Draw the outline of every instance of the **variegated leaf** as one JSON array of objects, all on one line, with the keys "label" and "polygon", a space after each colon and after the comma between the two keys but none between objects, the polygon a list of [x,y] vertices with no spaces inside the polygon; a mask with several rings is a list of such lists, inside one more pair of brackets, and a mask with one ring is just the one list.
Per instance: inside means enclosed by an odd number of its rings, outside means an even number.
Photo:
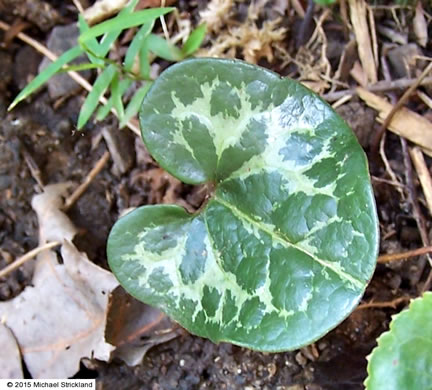
[{"label": "variegated leaf", "polygon": [[162,167],[181,180],[189,184],[209,183],[211,195],[206,205],[193,216],[178,206],[144,206],[120,219],[113,228],[108,243],[109,264],[122,284],[132,295],[145,302],[159,307],[191,332],[217,342],[225,341],[263,351],[277,351],[293,349],[314,341],[341,322],[357,304],[374,270],[378,243],[377,219],[365,156],[353,133],[336,113],[316,95],[296,82],[255,66],[238,61],[217,59],[193,59],[174,65],[161,74],[145,97],[140,116],[143,139],[152,155]]}]

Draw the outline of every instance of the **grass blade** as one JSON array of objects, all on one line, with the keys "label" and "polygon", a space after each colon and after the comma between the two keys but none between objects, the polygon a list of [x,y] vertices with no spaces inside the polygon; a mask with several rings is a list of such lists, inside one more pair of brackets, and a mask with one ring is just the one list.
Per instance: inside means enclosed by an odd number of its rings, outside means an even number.
[{"label": "grass blade", "polygon": [[148,37],[148,42],[147,42],[149,50],[159,57],[169,61],[179,61],[184,58],[181,50],[171,43],[167,41],[162,37],[155,34],[150,34]]},{"label": "grass blade", "polygon": [[[116,28],[116,30],[108,32],[102,39],[100,43],[100,51],[99,53],[100,57],[105,57],[109,51],[113,43],[118,37],[121,34],[122,30],[117,30]],[[138,1],[139,0],[134,0],[131,2],[124,8],[119,12],[118,17],[122,17],[125,15],[130,15],[133,11]]]},{"label": "grass blade", "polygon": [[81,55],[83,51],[79,46],[75,46],[64,53],[55,61],[48,66],[31,81],[17,96],[11,104],[8,109],[9,111],[13,109],[16,105],[38,89],[42,85],[50,78],[56,73],[67,63],[73,60]]},{"label": "grass blade", "polygon": [[174,10],[173,7],[157,8],[138,11],[129,15],[119,15],[111,19],[94,26],[79,36],[79,43],[84,44],[91,39],[109,32],[119,30],[121,31],[128,28],[151,22],[161,16]]},{"label": "grass blade", "polygon": [[80,131],[87,122],[96,108],[100,97],[105,91],[111,82],[113,78],[116,73],[116,69],[114,65],[109,65],[98,77],[95,82],[92,89],[85,100],[80,112],[78,120],[77,129]]},{"label": "grass blade", "polygon": [[[92,63],[103,65],[104,64],[103,60],[97,57],[102,57],[100,53],[100,46],[98,42],[95,38],[93,38],[86,41],[85,45],[82,45],[83,49],[85,49],[86,54],[89,59]],[[81,13],[78,18],[78,23],[80,32],[80,36],[88,31],[90,28]]]},{"label": "grass blade", "polygon": [[111,84],[111,93],[113,101],[113,105],[117,114],[119,121],[123,120],[124,114],[124,108],[122,100],[122,94],[120,90],[120,84],[119,75],[120,74],[116,73],[113,78]]},{"label": "grass blade", "polygon": [[124,115],[123,120],[120,121],[120,128],[123,128],[130,119],[135,116],[138,112],[142,102],[145,96],[153,83],[152,82],[148,82],[138,89],[133,96],[126,108]]},{"label": "grass blade", "polygon": [[149,36],[145,38],[139,53],[139,60],[140,74],[142,78],[146,79],[150,79],[150,61],[149,57],[148,40]]},{"label": "grass blade", "polygon": [[[105,119],[114,105],[113,102],[113,96],[111,95],[107,102],[107,104],[99,106],[96,112],[95,116],[95,120],[97,121],[101,121]],[[119,92],[121,96],[123,95],[132,83],[132,80],[128,79],[124,79],[119,81]]]},{"label": "grass blade", "polygon": [[103,68],[104,66],[99,64],[93,63],[81,63],[83,64],[69,65],[65,66],[58,71],[60,72],[77,71],[81,71],[93,69],[98,68]]},{"label": "grass blade", "polygon": [[145,41],[145,38],[149,35],[152,30],[154,25],[154,20],[153,22],[147,23],[142,26],[135,35],[126,53],[124,63],[124,67],[127,71],[131,72],[133,67],[134,61],[138,53],[142,47]]},{"label": "grass blade", "polygon": [[182,49],[182,54],[183,52],[184,57],[186,57],[192,54],[197,50],[199,49],[206,34],[206,25],[207,24],[203,23],[194,30],[189,36]]}]

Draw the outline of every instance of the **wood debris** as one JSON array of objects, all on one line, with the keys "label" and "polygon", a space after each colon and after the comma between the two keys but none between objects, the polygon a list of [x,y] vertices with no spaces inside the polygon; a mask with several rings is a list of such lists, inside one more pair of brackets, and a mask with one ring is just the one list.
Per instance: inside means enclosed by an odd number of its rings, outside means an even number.
[{"label": "wood debris", "polygon": [[[268,62],[274,61],[274,44],[284,40],[287,32],[285,28],[280,27],[281,18],[264,22],[260,28],[257,23],[258,15],[260,10],[259,5],[251,5],[248,10],[247,18],[244,22],[239,23],[229,18],[231,8],[233,4],[233,0],[212,0],[206,10],[200,13],[201,17],[201,22],[207,23],[207,27],[209,32],[217,33],[217,36],[210,47],[202,49],[198,52],[197,56],[210,57],[218,57],[233,58],[237,57],[237,52],[240,51],[244,59],[248,62],[256,64],[262,58],[266,58]],[[210,12],[217,4],[221,7],[219,10]],[[222,8],[224,11],[222,15]]]},{"label": "wood debris", "polygon": [[352,26],[356,37],[359,56],[361,63],[370,83],[375,83],[378,81],[377,70],[377,61],[374,57],[371,40],[370,27],[368,21],[366,0],[349,0],[350,13]]},{"label": "wood debris", "polygon": [[[400,136],[405,138],[410,141],[415,143],[423,148],[424,152],[430,156],[432,156],[432,123],[422,116],[404,107],[395,113],[388,127],[389,130]],[[377,122],[383,123],[393,108],[393,105],[383,98],[358,86],[357,93],[362,100],[369,106],[378,111]]]}]

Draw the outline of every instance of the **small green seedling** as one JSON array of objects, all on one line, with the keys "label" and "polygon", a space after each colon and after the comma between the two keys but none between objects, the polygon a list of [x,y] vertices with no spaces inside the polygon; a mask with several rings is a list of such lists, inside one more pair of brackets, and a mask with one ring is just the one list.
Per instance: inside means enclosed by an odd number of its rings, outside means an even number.
[{"label": "small green seedling", "polygon": [[216,342],[225,341],[263,351],[291,350],[313,342],[340,323],[356,306],[374,270],[378,245],[378,224],[366,159],[354,135],[342,119],[320,98],[301,84],[259,67],[235,60],[215,59],[191,59],[174,65],[160,75],[146,96],[139,113],[143,140],[155,160],[171,174],[188,184],[207,184],[208,200],[194,215],[175,205],[158,205],[141,207],[123,217],[114,226],[108,239],[108,260],[111,268],[125,289],[139,300],[158,307],[191,332]]},{"label": "small green seedling", "polygon": [[[174,8],[155,8],[138,11],[133,11],[139,0],[132,0],[117,16],[96,25],[89,27],[81,14],[78,21],[80,32],[77,45],[66,52],[46,68],[19,93],[10,106],[10,110],[33,93],[48,80],[57,73],[67,71],[78,71],[97,68],[100,72],[81,108],[76,129],[81,130],[97,108],[96,119],[103,120],[109,113],[113,109],[120,122],[120,127],[124,127],[129,120],[137,114],[145,95],[153,83],[150,73],[151,60],[155,57],[159,57],[169,61],[180,61],[194,53],[200,46],[205,36],[206,28],[204,24],[197,27],[190,35],[181,49],[170,42],[152,32],[156,19],[174,10]],[[112,61],[108,56],[113,45],[124,30],[134,27],[138,28],[131,42],[121,63]],[[66,65],[84,54],[88,57],[89,62],[77,65]],[[99,105],[99,100],[108,89],[111,93],[105,105]],[[124,106],[125,94],[130,90],[135,91],[127,106]]]},{"label": "small green seedling", "polygon": [[390,325],[390,330],[382,334],[378,339],[378,345],[369,357],[368,370],[369,376],[365,382],[366,390],[432,390],[432,292],[426,292],[423,297],[412,300],[409,309],[394,316]]}]

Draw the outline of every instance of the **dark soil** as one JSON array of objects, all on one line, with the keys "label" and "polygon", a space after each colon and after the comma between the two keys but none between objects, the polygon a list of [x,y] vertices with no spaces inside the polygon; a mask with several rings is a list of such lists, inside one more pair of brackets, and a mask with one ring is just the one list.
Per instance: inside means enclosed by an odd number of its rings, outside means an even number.
[{"label": "dark soil", "polygon": [[[404,302],[395,307],[357,309],[338,327],[313,345],[294,352],[264,354],[223,343],[219,345],[183,332],[181,336],[152,348],[141,365],[130,367],[119,361],[108,363],[91,361],[75,377],[95,376],[103,389],[262,389],[359,390],[366,376],[366,357],[376,344],[376,338],[387,329],[392,315],[404,307]],[[81,134],[73,130],[83,98],[81,94],[70,97],[55,107],[45,89],[8,114],[6,108],[18,91],[36,74],[41,57],[31,48],[15,40],[6,47],[0,48],[0,269],[15,258],[37,246],[38,236],[36,216],[31,207],[31,197],[42,190],[40,185],[69,181],[78,185],[107,148],[100,136],[104,128],[117,132],[115,120],[111,119],[99,124],[89,124]],[[201,201],[198,191],[179,183],[161,172],[148,156],[139,140],[129,133],[121,132],[122,150],[128,150],[130,163],[123,174],[110,161],[68,213],[81,232],[75,241],[79,249],[86,252],[92,260],[106,268],[105,243],[109,230],[118,217],[119,211],[129,207],[171,199],[192,209],[197,208]],[[378,180],[373,180],[382,233],[381,252],[399,251],[418,247],[422,244],[409,202],[401,196],[394,186]],[[428,272],[423,259],[415,259],[389,266],[379,265],[364,297],[364,301],[390,301],[398,297],[417,296]],[[0,19],[12,23],[19,17],[24,18],[30,25],[26,32],[42,41],[46,40],[46,28],[40,25],[40,11],[47,26],[72,23],[75,15],[61,2],[51,2],[49,7],[30,10],[28,1],[21,1],[11,13],[9,1],[0,0]],[[372,132],[376,131],[375,112],[355,99],[337,110],[354,129],[365,150],[369,153]],[[6,300],[18,295],[31,280],[33,266],[29,263],[0,282],[0,300]],[[389,133],[386,145],[387,155],[395,172],[403,179],[405,171],[399,138]],[[385,177],[384,169],[371,163],[375,177]],[[197,17],[193,6],[180,1],[182,8],[190,7],[192,19]],[[49,2],[36,1],[30,3],[42,5]],[[271,67],[278,71],[280,64],[275,63]],[[296,42],[287,42],[287,46],[294,47]],[[0,43],[5,36],[0,32]]]}]

